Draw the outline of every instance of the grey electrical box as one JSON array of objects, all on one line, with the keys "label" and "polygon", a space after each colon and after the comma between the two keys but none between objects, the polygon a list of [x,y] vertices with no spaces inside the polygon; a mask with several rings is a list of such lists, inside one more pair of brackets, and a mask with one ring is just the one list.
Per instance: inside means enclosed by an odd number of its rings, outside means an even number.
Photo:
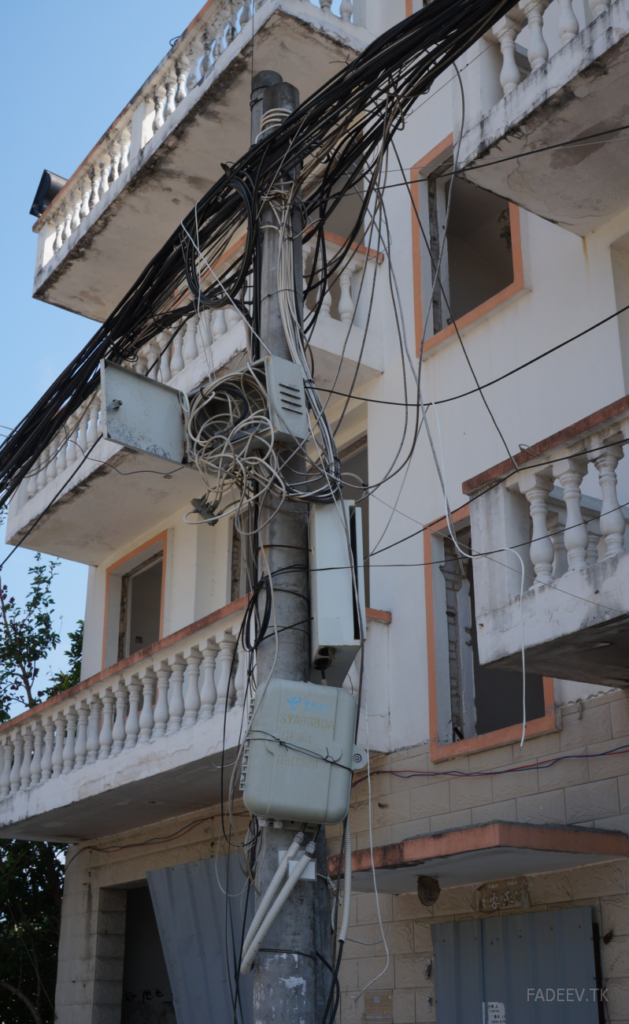
[{"label": "grey electrical box", "polygon": [[186,433],[182,394],[177,390],[129,370],[115,363],[102,359],[100,365],[102,396],[101,423],[103,437],[136,451],[149,453],[174,463],[183,464],[186,453]]},{"label": "grey electrical box", "polygon": [[307,439],[309,435],[309,416],[306,401],[303,372],[297,364],[279,357],[270,355],[265,358],[266,385],[270,408],[270,417],[277,439],[289,444]]},{"label": "grey electrical box", "polygon": [[[309,521],[311,623],[312,681],[320,681],[322,671],[329,686],[341,686],[360,648],[366,629],[361,509],[352,502],[347,501],[337,504],[317,504],[312,506]],[[345,523],[340,508],[341,503],[345,510]]]},{"label": "grey electrical box", "polygon": [[354,744],[357,710],[356,700],[349,691],[309,683],[272,679],[260,697],[256,696],[252,706],[249,735],[245,746],[241,779],[244,803],[248,810],[259,817],[316,824],[334,824],[344,820],[348,812],[351,790],[352,772],[367,766],[367,754]]}]

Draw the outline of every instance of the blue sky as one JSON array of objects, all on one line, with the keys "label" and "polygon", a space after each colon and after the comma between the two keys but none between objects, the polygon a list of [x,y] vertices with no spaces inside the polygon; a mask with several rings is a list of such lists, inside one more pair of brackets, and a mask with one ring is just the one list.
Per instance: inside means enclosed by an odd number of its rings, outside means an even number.
[{"label": "blue sky", "polygon": [[[96,329],[94,322],[31,298],[36,245],[29,209],[44,168],[68,178],[168,50],[169,40],[180,33],[202,6],[201,0],[178,0],[177,4],[160,0],[109,0],[106,5],[63,0],[52,8],[41,0],[32,0],[27,4],[7,4],[2,14],[6,40],[12,40],[3,53],[4,81],[12,84],[3,104],[4,159],[0,162],[0,179],[3,202],[0,253],[0,281],[3,315],[0,331],[0,425],[14,427]],[[42,676],[65,664],[66,634],[84,614],[87,566],[64,561],[55,584],[58,626],[63,634],[61,647],[42,668]],[[2,571],[2,579],[20,602],[28,590],[28,569],[33,561],[33,552],[18,549]],[[11,549],[0,543],[1,561]],[[37,40],[34,49],[17,41]]]}]

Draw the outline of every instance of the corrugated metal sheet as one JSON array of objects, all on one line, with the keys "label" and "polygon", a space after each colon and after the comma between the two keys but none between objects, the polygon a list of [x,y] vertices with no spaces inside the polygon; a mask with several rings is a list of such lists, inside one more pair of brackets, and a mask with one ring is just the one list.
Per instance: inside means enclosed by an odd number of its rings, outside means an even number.
[{"label": "corrugated metal sheet", "polygon": [[[240,946],[245,912],[248,924],[253,916],[253,892],[246,906],[246,883],[235,858],[222,857],[195,862],[149,872],[147,876],[172,989],[178,1024],[207,1024],[208,1020],[233,1023],[234,953]],[[250,975],[239,980],[238,1021],[242,1024],[253,1024],[253,983]]]},{"label": "corrugated metal sheet", "polygon": [[591,907],[580,907],[563,910],[493,917],[473,921],[453,922],[431,926],[435,958],[436,1024],[490,1024],[494,1021],[511,1024],[599,1024],[598,1012]]}]

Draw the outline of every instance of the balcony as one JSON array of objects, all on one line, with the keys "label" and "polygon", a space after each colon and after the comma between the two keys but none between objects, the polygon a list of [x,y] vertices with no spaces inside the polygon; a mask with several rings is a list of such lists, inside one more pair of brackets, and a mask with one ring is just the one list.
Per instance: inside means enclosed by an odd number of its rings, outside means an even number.
[{"label": "balcony", "polygon": [[[56,556],[95,565],[137,537],[139,521],[147,531],[186,504],[204,488],[195,468],[170,465],[160,458],[132,451],[99,437],[100,399],[99,391],[66,422],[10,502],[6,533],[7,544],[15,544],[24,538],[24,546]],[[372,278],[383,256],[357,244],[338,278],[330,282],[311,341],[316,384],[347,391],[353,380],[358,387],[383,372],[383,351],[378,337],[364,328]],[[226,372],[242,359],[248,343],[248,327],[234,308],[193,315],[168,348],[168,343],[178,324],[143,347],[132,369],[186,393],[207,379],[210,373]],[[343,240],[331,235],[326,237],[327,260],[333,258]],[[309,271],[312,251],[305,246],[305,268]],[[87,460],[80,464],[84,454],[98,440],[97,444]],[[362,273],[366,281],[359,296]]]},{"label": "balcony", "polygon": [[[463,491],[470,496],[470,519],[473,551],[487,553],[487,557],[475,559],[474,570],[478,649],[481,665],[521,671],[521,648],[524,641],[527,672],[608,686],[629,686],[629,553],[626,549],[628,497],[619,486],[616,471],[629,437],[629,398],[624,398],[517,454],[518,472],[507,460],[463,484]],[[517,551],[524,561],[524,592],[520,605],[521,567],[512,550]]]},{"label": "balcony", "polygon": [[[625,98],[628,85],[629,67],[625,55],[628,47],[629,11],[625,0],[594,0],[580,5],[580,20],[576,17],[571,0],[523,0],[489,32],[480,45],[478,70],[468,72],[476,82],[476,113],[470,116],[462,141],[459,162],[467,179],[583,237],[629,205],[629,185],[626,174],[626,146],[617,141],[620,128],[628,123]],[[529,151],[599,133],[608,133],[590,143],[517,158]],[[514,158],[491,166],[484,165],[503,158]]]},{"label": "balcony", "polygon": [[[247,715],[245,655],[237,640],[246,599],[240,599],[0,726],[0,836],[66,842],[97,838],[215,805],[221,798],[221,752],[225,750],[225,788]],[[364,685],[372,707],[381,707],[382,671],[387,659],[389,613],[367,609],[366,667]],[[383,749],[383,731],[378,722],[370,722],[371,749]],[[343,685],[353,690],[350,676]]]},{"label": "balcony", "polygon": [[250,107],[252,44],[254,29],[256,69],[274,69],[298,88],[303,101],[328,80],[341,65],[353,59],[371,40],[365,29],[353,22],[352,0],[342,0],[340,18],[330,12],[331,0],[323,0],[320,9],[308,0],[255,0],[255,10],[237,0],[210,0],[77,169],[35,225],[38,241],[34,287],[35,297],[98,321],[104,321],[155,253],[177,227],[181,219],[223,174],[222,164],[238,159],[251,146]]}]

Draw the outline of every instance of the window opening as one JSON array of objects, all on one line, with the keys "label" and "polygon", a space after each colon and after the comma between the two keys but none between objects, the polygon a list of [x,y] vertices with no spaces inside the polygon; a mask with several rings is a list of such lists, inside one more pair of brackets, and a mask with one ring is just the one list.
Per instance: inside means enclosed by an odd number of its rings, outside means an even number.
[{"label": "window opening", "polygon": [[[369,498],[365,496],[365,489],[369,486],[368,467],[368,450],[366,438],[364,437],[340,453],[342,480],[342,499],[354,501],[362,511],[363,548],[362,553],[363,559],[367,559],[369,554]],[[369,563],[365,561],[364,583],[366,605],[370,607]]]},{"label": "window opening", "polygon": [[[458,176],[451,179],[438,177],[452,168],[451,161],[439,167],[427,180],[429,221],[428,243],[431,270],[430,281],[434,285],[440,250],[445,236],[440,270],[441,286],[436,285],[432,297],[432,333],[437,334],[454,320],[458,320],[512,284],[514,279],[509,205],[508,201]],[[450,200],[450,213],[446,231],[446,212]]]},{"label": "window opening", "polygon": [[[522,679],[519,673],[482,666],[479,660],[475,617],[474,594],[473,559],[461,557],[450,537],[444,539],[444,563],[439,567],[445,581],[450,703],[450,722],[452,742],[486,734],[509,726],[522,724]],[[526,707],[527,721],[544,717],[545,711],[543,676],[526,673]],[[458,544],[464,550],[470,549],[471,533],[468,527],[456,533]]]},{"label": "window opening", "polygon": [[121,587],[119,636],[118,641],[118,661],[129,656],[159,640],[160,633],[163,562],[163,553],[159,552],[128,573],[122,576]]},{"label": "window opening", "polygon": [[122,994],[121,1024],[177,1024],[173,996],[149,888],[142,886],[127,891]]}]

